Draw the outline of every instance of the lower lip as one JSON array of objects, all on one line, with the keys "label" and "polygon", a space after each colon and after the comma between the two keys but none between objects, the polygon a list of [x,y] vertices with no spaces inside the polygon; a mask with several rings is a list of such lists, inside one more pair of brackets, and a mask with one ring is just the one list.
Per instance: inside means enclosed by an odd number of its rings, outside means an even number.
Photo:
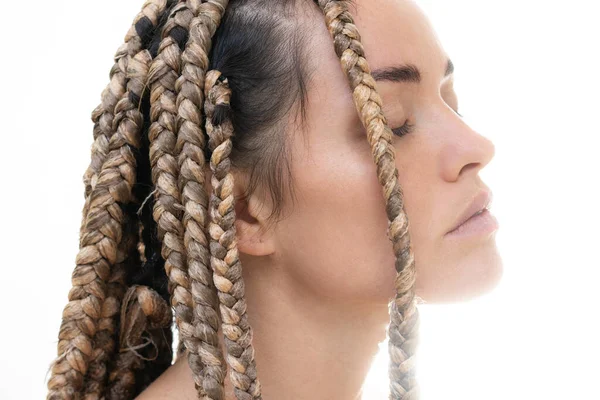
[{"label": "lower lip", "polygon": [[497,220],[487,209],[466,221],[456,229],[447,233],[445,236],[450,237],[468,237],[488,235],[496,231],[500,227]]}]

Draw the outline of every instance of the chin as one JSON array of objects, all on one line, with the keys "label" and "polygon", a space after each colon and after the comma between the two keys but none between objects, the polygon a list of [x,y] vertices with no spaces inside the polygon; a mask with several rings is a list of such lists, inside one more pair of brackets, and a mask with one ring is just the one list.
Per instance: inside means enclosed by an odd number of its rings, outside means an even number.
[{"label": "chin", "polygon": [[493,291],[501,281],[504,273],[503,261],[494,245],[493,249],[483,248],[458,262],[453,265],[448,263],[436,265],[434,269],[430,266],[417,266],[417,281],[415,285],[415,292],[419,302],[441,304],[465,302],[476,299]]}]

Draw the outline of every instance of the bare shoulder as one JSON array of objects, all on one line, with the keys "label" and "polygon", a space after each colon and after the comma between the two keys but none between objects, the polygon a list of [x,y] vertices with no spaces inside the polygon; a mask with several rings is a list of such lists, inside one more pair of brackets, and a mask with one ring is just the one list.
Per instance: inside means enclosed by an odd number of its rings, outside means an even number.
[{"label": "bare shoulder", "polygon": [[196,400],[197,398],[192,376],[185,356],[178,358],[176,362],[172,365],[158,378],[135,399],[139,400]]}]

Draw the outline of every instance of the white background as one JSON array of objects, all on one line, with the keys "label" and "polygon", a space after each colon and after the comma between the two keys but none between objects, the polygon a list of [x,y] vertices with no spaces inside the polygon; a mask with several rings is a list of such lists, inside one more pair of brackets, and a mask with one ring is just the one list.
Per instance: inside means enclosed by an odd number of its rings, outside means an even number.
[{"label": "white background", "polygon": [[[510,0],[506,1],[431,0],[422,2],[456,68],[456,88],[463,116],[474,128],[494,141],[497,156],[480,175],[494,193],[493,211],[500,223],[497,239],[506,270],[500,286],[490,294],[465,305],[421,305],[421,344],[419,352],[419,376],[424,400],[509,399],[600,399],[597,383],[600,357],[598,313],[600,279],[599,188],[599,50],[600,27],[594,1],[575,0],[570,2]],[[0,331],[0,399],[39,399],[46,396],[45,373],[55,356],[60,317],[70,286],[70,278],[78,248],[78,233],[83,202],[82,175],[89,163],[92,128],[90,114],[107,82],[113,56],[143,1],[139,0],[105,0],[101,2],[66,1],[14,3],[3,11],[2,36],[2,135],[0,160],[3,274],[0,304],[2,323]],[[387,343],[383,343],[366,386],[365,399],[383,399],[387,386]]]}]

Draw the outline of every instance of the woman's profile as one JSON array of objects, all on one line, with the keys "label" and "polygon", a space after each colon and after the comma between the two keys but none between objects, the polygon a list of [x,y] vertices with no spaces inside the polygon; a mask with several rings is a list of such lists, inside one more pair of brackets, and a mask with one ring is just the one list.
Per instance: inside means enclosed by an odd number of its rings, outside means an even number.
[{"label": "woman's profile", "polygon": [[[491,192],[477,174],[494,158],[494,143],[470,128],[460,116],[453,86],[454,66],[424,13],[413,0],[270,0],[146,0],[118,50],[101,103],[91,114],[94,124],[90,166],[84,174],[85,199],[76,264],[59,334],[58,351],[48,382],[48,399],[314,399],[343,400],[360,398],[363,383],[381,341],[389,339],[389,399],[419,399],[416,376],[419,327],[418,304],[465,301],[491,291],[502,278],[502,262],[495,243],[496,219],[490,214]],[[172,326],[176,326],[180,340],[174,355]]]}]

